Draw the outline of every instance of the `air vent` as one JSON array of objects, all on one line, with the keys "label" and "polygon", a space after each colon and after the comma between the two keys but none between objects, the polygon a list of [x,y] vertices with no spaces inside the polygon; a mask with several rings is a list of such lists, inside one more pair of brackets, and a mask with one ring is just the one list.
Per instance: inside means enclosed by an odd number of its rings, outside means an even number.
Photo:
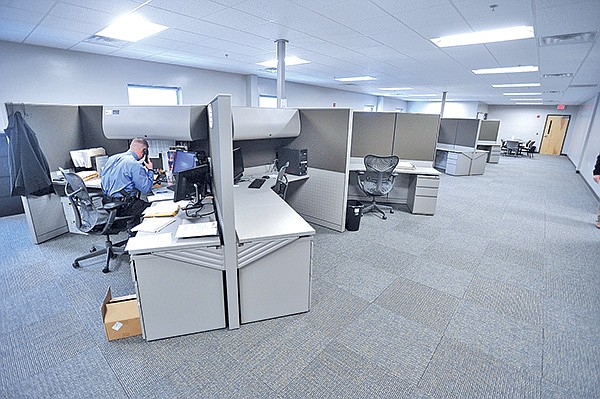
[{"label": "air vent", "polygon": [[106,37],[97,35],[93,35],[83,40],[83,42],[107,46],[118,48],[122,48],[132,43],[120,40]]},{"label": "air vent", "polygon": [[544,78],[549,78],[566,77],[572,77],[573,75],[573,73],[558,73],[556,74],[546,74],[540,75]]},{"label": "air vent", "polygon": [[599,86],[596,84],[580,84],[576,85],[569,85],[569,88],[593,88]]},{"label": "air vent", "polygon": [[558,45],[576,44],[594,42],[597,35],[597,31],[593,31],[589,32],[577,33],[543,37],[539,39],[539,43],[540,47]]}]

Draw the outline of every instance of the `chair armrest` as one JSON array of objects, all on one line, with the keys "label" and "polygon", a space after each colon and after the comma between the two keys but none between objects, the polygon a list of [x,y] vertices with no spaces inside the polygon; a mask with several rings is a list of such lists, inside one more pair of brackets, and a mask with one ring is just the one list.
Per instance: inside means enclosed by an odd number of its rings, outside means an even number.
[{"label": "chair armrest", "polygon": [[394,172],[390,175],[393,177],[397,177],[399,174],[400,173]]},{"label": "chair armrest", "polygon": [[355,172],[359,175],[364,175],[365,173],[365,171],[362,171],[360,170]]},{"label": "chair armrest", "polygon": [[116,210],[124,206],[125,204],[125,202],[121,202],[113,201],[115,202],[110,202],[103,205],[103,207],[105,210],[110,212],[111,211]]}]

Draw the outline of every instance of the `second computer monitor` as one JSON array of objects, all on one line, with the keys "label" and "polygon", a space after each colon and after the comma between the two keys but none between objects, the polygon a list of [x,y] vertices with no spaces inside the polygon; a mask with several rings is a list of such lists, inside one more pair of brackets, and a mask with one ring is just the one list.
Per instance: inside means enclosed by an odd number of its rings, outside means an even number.
[{"label": "second computer monitor", "polygon": [[234,184],[239,182],[241,179],[243,175],[244,171],[244,164],[243,159],[242,152],[240,148],[235,148],[233,151],[233,166]]},{"label": "second computer monitor", "polygon": [[190,199],[197,203],[201,201],[204,196],[206,196],[208,185],[210,184],[209,169],[208,164],[204,164],[177,173],[176,184],[174,192],[174,202]]},{"label": "second computer monitor", "polygon": [[178,173],[185,170],[193,168],[197,165],[197,160],[196,153],[194,152],[179,150],[177,150],[175,156],[173,167],[173,173]]}]

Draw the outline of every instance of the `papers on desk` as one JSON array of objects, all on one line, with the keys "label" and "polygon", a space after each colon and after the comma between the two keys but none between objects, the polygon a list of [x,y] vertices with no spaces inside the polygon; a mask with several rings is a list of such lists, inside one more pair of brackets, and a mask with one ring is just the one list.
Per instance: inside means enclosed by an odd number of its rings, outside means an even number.
[{"label": "papers on desk", "polygon": [[81,171],[76,173],[79,177],[81,177],[83,181],[88,181],[94,179],[99,178],[99,175],[97,171]]},{"label": "papers on desk", "polygon": [[175,233],[176,238],[187,238],[209,236],[214,236],[218,235],[217,223],[216,221],[206,222],[195,222],[184,223],[187,221],[183,221],[177,229],[176,234]]},{"label": "papers on desk", "polygon": [[133,227],[132,230],[133,231],[147,232],[154,233],[161,231],[163,228],[172,223],[177,219],[173,218],[145,218],[142,223]]},{"label": "papers on desk", "polygon": [[153,202],[150,207],[146,208],[143,213],[144,217],[149,218],[153,217],[170,216],[175,216],[178,212],[180,208],[178,204],[171,201],[161,201],[157,202]]},{"label": "papers on desk", "polygon": [[171,190],[163,187],[163,188],[154,189],[152,190],[153,194],[148,196],[148,201],[151,202],[169,200],[173,200],[174,198],[174,191]]},{"label": "papers on desk", "polygon": [[401,169],[412,170],[416,169],[414,164],[410,162],[406,161],[401,161],[397,163],[396,169]]}]

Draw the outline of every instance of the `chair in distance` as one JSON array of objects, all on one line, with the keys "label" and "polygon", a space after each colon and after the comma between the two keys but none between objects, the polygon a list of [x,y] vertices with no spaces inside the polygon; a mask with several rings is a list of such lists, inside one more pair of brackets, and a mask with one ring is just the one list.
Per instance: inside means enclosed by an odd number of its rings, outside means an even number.
[{"label": "chair in distance", "polygon": [[278,194],[281,198],[285,200],[287,192],[288,184],[288,179],[285,173],[288,166],[289,166],[289,162],[285,162],[287,163],[279,169],[275,184],[271,189]]},{"label": "chair in distance", "polygon": [[368,155],[364,157],[365,171],[358,171],[358,182],[359,186],[364,193],[372,197],[372,202],[363,208],[363,214],[369,212],[378,212],[382,215],[382,219],[386,219],[387,217],[381,208],[389,208],[390,213],[393,213],[393,208],[390,206],[378,204],[375,198],[385,196],[393,189],[395,178],[398,174],[394,172],[400,158],[394,155],[390,156],[384,156]]},{"label": "chair in distance", "polygon": [[89,259],[105,255],[105,265],[101,272],[108,273],[109,269],[110,260],[125,252],[123,246],[127,243],[127,239],[116,243],[112,242],[110,236],[127,230],[127,221],[133,218],[130,216],[122,217],[118,217],[117,213],[120,208],[126,204],[123,202],[110,202],[100,206],[102,194],[99,193],[90,195],[82,178],[75,173],[61,169],[60,170],[64,177],[66,182],[65,191],[73,210],[75,217],[75,223],[78,230],[85,233],[105,236],[104,248],[98,249],[94,246],[89,253],[75,259],[71,265],[75,268],[80,268],[80,261]]}]

